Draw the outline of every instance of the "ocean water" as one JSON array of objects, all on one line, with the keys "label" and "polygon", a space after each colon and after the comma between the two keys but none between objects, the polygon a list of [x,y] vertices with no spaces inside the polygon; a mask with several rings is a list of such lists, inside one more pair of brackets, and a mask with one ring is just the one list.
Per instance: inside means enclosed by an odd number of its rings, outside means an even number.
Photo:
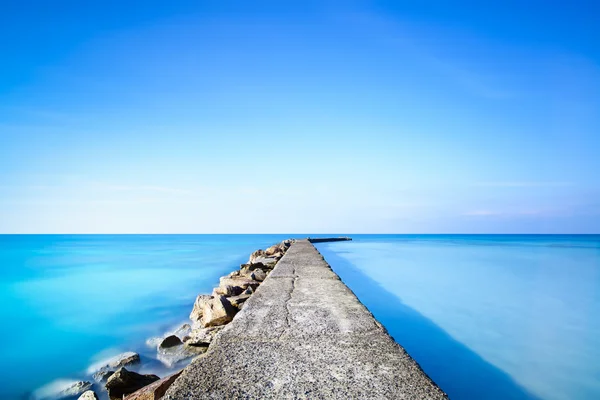
[{"label": "ocean water", "polygon": [[196,295],[211,292],[221,276],[230,272],[246,261],[251,252],[291,237],[287,235],[0,235],[0,344],[0,399],[29,399],[33,390],[48,384],[59,384],[63,381],[85,378],[85,370],[94,362],[123,351],[139,351],[148,366],[155,351],[145,347],[145,339],[163,334],[187,321]]},{"label": "ocean water", "polygon": [[333,268],[398,342],[416,359],[427,374],[454,399],[525,399],[569,400],[600,399],[600,235],[353,235],[354,241],[320,244],[316,245]]}]

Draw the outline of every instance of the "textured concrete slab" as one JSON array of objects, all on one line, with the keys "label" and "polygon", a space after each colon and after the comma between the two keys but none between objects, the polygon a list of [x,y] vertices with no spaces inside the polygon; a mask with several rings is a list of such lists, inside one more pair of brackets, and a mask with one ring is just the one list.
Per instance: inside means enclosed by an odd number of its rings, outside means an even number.
[{"label": "textured concrete slab", "polygon": [[435,385],[412,358],[397,344],[343,283],[309,241],[304,240],[294,243],[273,271],[232,322],[221,333],[207,352],[188,366],[167,392],[165,399],[351,399],[446,399],[446,395]]}]

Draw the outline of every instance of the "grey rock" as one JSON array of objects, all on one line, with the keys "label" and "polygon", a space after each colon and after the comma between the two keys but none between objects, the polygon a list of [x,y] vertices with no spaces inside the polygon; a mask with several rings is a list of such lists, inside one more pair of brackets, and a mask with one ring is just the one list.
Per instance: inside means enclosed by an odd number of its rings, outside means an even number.
[{"label": "grey rock", "polygon": [[267,275],[262,269],[255,269],[250,276],[251,279],[262,282],[263,281],[266,279]]},{"label": "grey rock", "polygon": [[259,249],[252,253],[249,259],[248,263],[250,263],[250,264],[255,262],[256,258],[263,256],[264,256],[265,252],[263,250]]},{"label": "grey rock", "polygon": [[80,400],[98,400],[98,398],[94,391],[90,390],[89,390],[85,392],[77,399]]},{"label": "grey rock", "polygon": [[135,372],[129,371],[125,368],[121,366],[108,380],[105,386],[111,399],[122,399],[123,396],[134,392],[145,386],[146,386],[160,379],[157,375],[142,375]]},{"label": "grey rock", "polygon": [[159,349],[157,353],[157,359],[164,365],[168,368],[172,368],[183,361],[194,357],[205,352],[207,350],[206,346],[202,347],[202,346],[195,347],[185,345],[187,346],[178,346],[169,348]]},{"label": "grey rock", "polygon": [[181,339],[186,336],[189,335],[192,329],[190,325],[191,324],[185,323],[178,328],[170,334],[177,336]]},{"label": "grey rock", "polygon": [[213,291],[214,295],[232,296],[236,296],[244,292],[245,288],[245,287],[226,284],[222,284]]},{"label": "grey rock", "polygon": [[152,383],[125,397],[124,400],[155,400],[162,399],[167,390],[172,384],[179,376],[183,372],[181,371],[160,380]]},{"label": "grey rock", "polygon": [[237,310],[233,307],[226,297],[222,296],[217,296],[208,303],[206,303],[203,310],[202,323],[204,327],[223,325],[231,321],[235,315]]},{"label": "grey rock", "polygon": [[136,365],[140,363],[140,357],[138,353],[132,352],[126,352],[95,364],[88,368],[88,373],[92,374],[94,379],[97,381],[102,381],[103,378],[106,378],[106,374],[115,370],[121,367],[130,366]]},{"label": "grey rock", "polygon": [[195,346],[206,347],[213,341],[215,337],[223,328],[223,326],[216,326],[214,327],[205,328],[197,329],[193,330],[191,334],[189,339],[185,343],[186,345],[191,346]]},{"label": "grey rock", "polygon": [[172,335],[163,339],[161,343],[159,344],[159,348],[164,349],[182,345],[183,344],[180,338],[174,335]]},{"label": "grey rock", "polygon": [[114,372],[115,371],[109,370],[105,371],[99,371],[94,374],[93,377],[97,382],[106,382]]},{"label": "grey rock", "polygon": [[278,261],[280,259],[276,257],[257,257],[254,262],[255,263],[260,263],[264,265],[265,267],[269,268],[273,268]]},{"label": "grey rock", "polygon": [[197,322],[201,320],[203,311],[205,304],[209,302],[212,298],[212,296],[206,295],[198,295],[195,301],[192,312],[190,313],[189,317],[193,322]]}]

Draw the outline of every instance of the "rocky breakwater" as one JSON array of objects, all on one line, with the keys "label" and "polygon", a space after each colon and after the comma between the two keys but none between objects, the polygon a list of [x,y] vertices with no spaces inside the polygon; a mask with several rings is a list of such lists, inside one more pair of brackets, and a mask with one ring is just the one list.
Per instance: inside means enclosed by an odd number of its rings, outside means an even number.
[{"label": "rocky breakwater", "polygon": [[[212,294],[198,294],[189,317],[191,321],[162,337],[149,339],[145,344],[156,348],[156,360],[143,360],[137,352],[126,352],[90,366],[84,375],[90,379],[79,381],[68,381],[60,385],[51,385],[38,389],[30,398],[34,400],[95,400],[108,398],[112,400],[157,400],[162,398],[170,386],[180,375],[184,366],[195,357],[205,353],[213,341],[225,326],[232,321],[247,301],[272,271],[294,241],[286,240],[263,250],[257,250],[251,254],[248,261],[226,276],[220,278],[219,285],[213,289]],[[161,379],[158,375],[140,373],[145,369],[153,369],[143,364],[147,361],[151,364],[159,361],[166,370],[178,371]]]},{"label": "rocky breakwater", "polygon": [[[198,294],[189,317],[192,324],[185,324],[171,334],[149,341],[157,345],[157,357],[166,367],[174,367],[184,360],[192,358],[206,352],[213,341],[227,324],[234,320],[235,316],[271,272],[292,244],[294,240],[287,240],[263,250],[257,250],[251,254],[247,263],[241,265],[240,268],[221,278],[218,286],[214,288],[211,294]],[[162,379],[154,375],[142,375],[129,371],[122,367],[107,379],[106,385],[111,399],[140,400],[156,400],[162,398],[169,387],[181,373],[181,371]]]}]

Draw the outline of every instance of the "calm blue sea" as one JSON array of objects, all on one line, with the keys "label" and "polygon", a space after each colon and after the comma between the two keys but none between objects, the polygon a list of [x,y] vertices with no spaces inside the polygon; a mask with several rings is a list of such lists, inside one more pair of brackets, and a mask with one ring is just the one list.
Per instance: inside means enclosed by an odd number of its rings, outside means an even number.
[{"label": "calm blue sea", "polygon": [[[600,399],[600,236],[487,236],[354,235],[355,241],[317,245],[333,268],[424,369],[454,399]],[[24,399],[34,389],[59,379],[80,379],[91,363],[120,351],[135,350],[147,357],[152,355],[143,342],[185,322],[196,294],[210,292],[220,277],[247,260],[249,253],[293,235],[0,235],[0,344],[0,399]]]},{"label": "calm blue sea", "polygon": [[538,399],[559,400],[600,399],[600,235],[539,235],[399,235],[373,236],[353,235],[354,241],[316,245],[335,270],[361,300],[419,363],[426,372],[454,399]]}]

